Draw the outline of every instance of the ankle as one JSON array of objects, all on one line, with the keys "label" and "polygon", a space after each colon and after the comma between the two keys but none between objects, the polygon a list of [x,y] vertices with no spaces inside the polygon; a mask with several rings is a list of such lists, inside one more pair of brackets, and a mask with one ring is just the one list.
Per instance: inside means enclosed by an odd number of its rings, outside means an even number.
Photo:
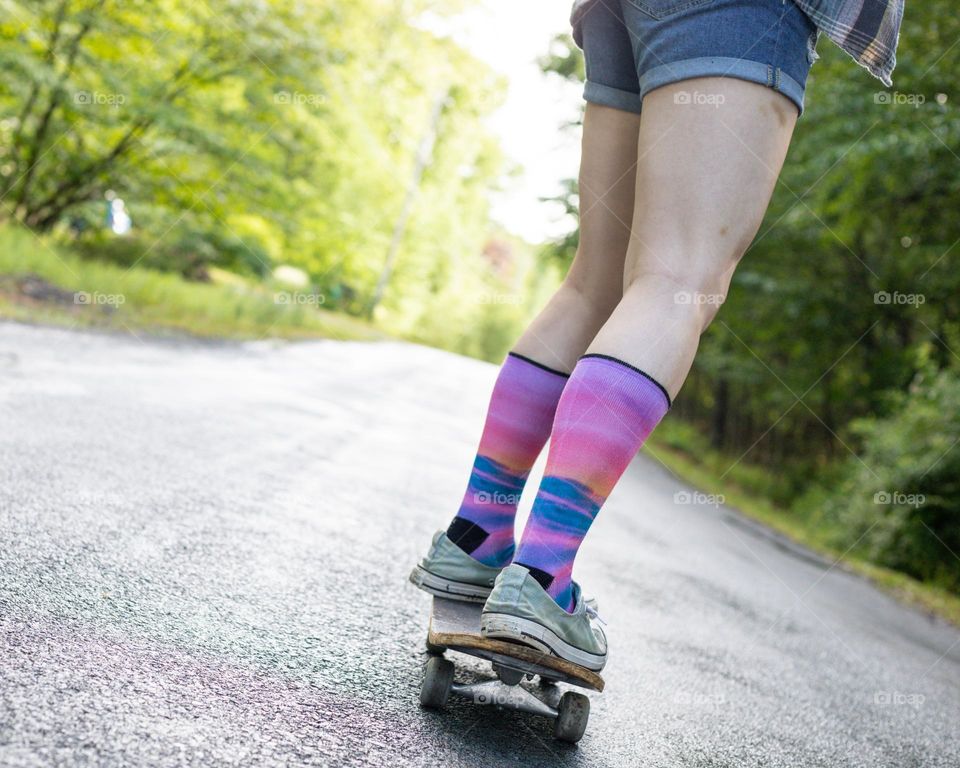
[{"label": "ankle", "polygon": [[447,536],[453,544],[475,560],[490,567],[501,568],[509,564],[512,560],[516,548],[514,541],[512,525],[509,529],[488,531],[478,524],[462,517],[456,515],[447,529]]},{"label": "ankle", "polygon": [[575,606],[572,581],[568,578],[564,578],[561,574],[554,575],[542,569],[524,562],[519,557],[513,562],[529,571],[531,576],[547,593],[558,605],[568,613],[573,613]]}]

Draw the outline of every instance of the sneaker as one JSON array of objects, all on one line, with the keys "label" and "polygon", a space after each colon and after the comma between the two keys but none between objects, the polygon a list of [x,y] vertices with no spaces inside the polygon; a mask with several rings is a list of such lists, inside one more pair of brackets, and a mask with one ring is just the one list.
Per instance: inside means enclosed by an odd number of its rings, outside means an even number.
[{"label": "sneaker", "polygon": [[450,540],[444,531],[439,531],[433,536],[431,548],[428,553],[410,573],[409,580],[419,588],[435,595],[452,599],[483,603],[489,595],[496,579],[502,569],[483,564],[473,558]]},{"label": "sneaker", "polygon": [[481,616],[481,635],[490,638],[503,639],[520,643],[595,671],[599,671],[604,667],[607,657],[607,642],[603,630],[593,622],[598,619],[593,601],[584,600],[580,587],[575,581],[573,587],[575,606],[573,613],[566,613],[522,565],[510,564],[497,578],[494,587],[483,608]]}]

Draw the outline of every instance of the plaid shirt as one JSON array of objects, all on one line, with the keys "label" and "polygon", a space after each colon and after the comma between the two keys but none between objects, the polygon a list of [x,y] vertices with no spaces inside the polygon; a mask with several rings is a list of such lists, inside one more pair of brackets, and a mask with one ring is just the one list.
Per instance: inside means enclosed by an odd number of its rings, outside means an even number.
[{"label": "plaid shirt", "polygon": [[[904,0],[790,0],[800,7],[817,27],[862,66],[888,86],[892,85],[891,75],[896,63],[895,54],[904,7]],[[596,0],[575,0],[570,21],[576,26],[581,17]]]}]

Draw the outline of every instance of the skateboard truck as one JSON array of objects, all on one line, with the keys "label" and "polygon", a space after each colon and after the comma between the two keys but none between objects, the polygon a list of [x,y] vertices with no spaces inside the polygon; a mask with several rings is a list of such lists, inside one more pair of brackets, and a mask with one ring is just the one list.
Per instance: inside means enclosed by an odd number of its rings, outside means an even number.
[{"label": "skateboard truck", "polygon": [[491,680],[479,683],[463,684],[452,684],[451,693],[456,696],[469,699],[477,704],[499,706],[538,715],[556,718],[558,711],[517,684],[506,684],[501,677],[501,681]]}]

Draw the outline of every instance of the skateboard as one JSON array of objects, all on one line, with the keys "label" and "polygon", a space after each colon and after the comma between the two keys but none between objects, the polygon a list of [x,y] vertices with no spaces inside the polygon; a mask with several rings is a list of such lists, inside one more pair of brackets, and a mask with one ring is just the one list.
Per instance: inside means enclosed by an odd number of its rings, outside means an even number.
[{"label": "skateboard", "polygon": [[[600,692],[604,687],[604,681],[600,675],[581,666],[527,646],[503,640],[483,637],[480,633],[481,603],[453,600],[437,596],[433,598],[427,638],[427,649],[431,656],[425,668],[420,697],[421,706],[442,710],[451,695],[470,700],[477,704],[497,706],[554,718],[554,735],[559,740],[571,743],[578,742],[586,729],[591,701],[584,694],[568,690],[561,695],[555,684],[562,683]],[[447,651],[453,651],[477,657],[491,662],[496,679],[464,684],[454,682],[455,665],[443,655]],[[525,679],[532,680],[539,677],[539,696],[520,683]]]}]

